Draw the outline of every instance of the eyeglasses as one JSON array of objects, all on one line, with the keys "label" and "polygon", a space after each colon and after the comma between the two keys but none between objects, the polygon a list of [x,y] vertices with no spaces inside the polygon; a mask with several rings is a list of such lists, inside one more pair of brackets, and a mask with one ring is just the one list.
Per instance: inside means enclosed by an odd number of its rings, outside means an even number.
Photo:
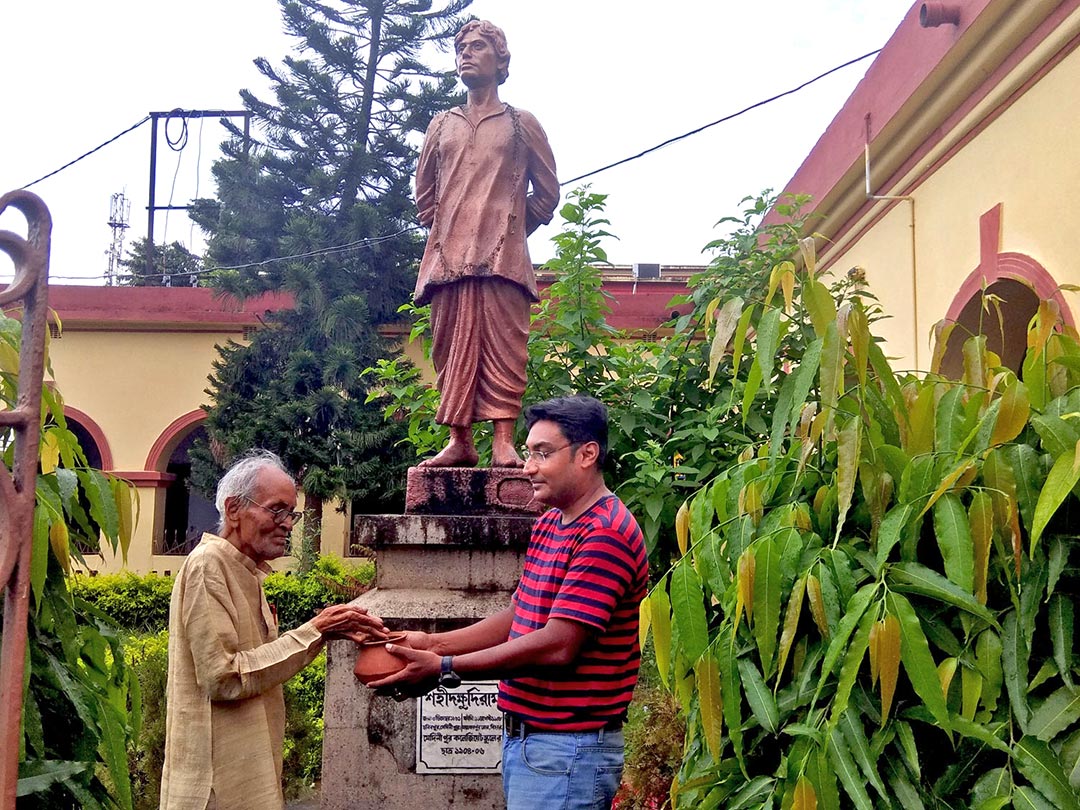
[{"label": "eyeglasses", "polygon": [[532,450],[525,446],[521,448],[522,457],[526,463],[533,461],[539,464],[546,462],[550,456],[562,450],[572,446],[577,443],[572,442],[560,447],[544,451],[536,450]]},{"label": "eyeglasses", "polygon": [[291,520],[294,525],[302,516],[302,512],[283,509],[276,510],[259,503],[248,496],[241,496],[250,503],[270,513],[275,524],[282,525],[287,521]]}]

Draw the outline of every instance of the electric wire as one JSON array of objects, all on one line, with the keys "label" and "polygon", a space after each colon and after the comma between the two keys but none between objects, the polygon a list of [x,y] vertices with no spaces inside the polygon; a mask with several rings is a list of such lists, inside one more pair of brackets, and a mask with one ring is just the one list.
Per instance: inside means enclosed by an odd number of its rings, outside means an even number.
[{"label": "electric wire", "polygon": [[681,140],[697,134],[716,125],[729,121],[753,110],[795,93],[836,72],[855,64],[879,53],[883,49],[879,48],[870,52],[830,69],[819,75],[802,83],[796,87],[755,103],[743,109],[668,140],[630,156],[560,183],[560,187],[568,185],[593,176],[605,171],[641,158],[649,154]]},{"label": "electric wire", "polygon": [[23,189],[27,189],[57,174],[112,143],[121,137],[143,125],[150,120],[150,116],[148,115],[136,123],[118,134],[55,170],[21,187]]}]

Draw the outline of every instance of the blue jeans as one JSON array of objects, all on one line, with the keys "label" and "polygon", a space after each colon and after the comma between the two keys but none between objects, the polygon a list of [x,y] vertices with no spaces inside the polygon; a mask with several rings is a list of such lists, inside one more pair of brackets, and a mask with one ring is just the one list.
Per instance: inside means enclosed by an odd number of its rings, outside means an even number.
[{"label": "blue jeans", "polygon": [[624,758],[623,731],[599,730],[586,732],[550,733],[533,733],[523,736],[503,736],[503,785],[508,810],[609,810],[621,780]]}]

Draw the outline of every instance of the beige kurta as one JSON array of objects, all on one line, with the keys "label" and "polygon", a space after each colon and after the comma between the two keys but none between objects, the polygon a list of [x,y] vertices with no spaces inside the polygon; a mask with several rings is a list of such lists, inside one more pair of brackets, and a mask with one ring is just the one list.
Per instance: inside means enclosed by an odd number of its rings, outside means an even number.
[{"label": "beige kurta", "polygon": [[271,569],[264,562],[260,566],[221,537],[206,533],[184,563],[175,581],[170,606],[165,760],[161,792],[161,810],[205,810],[212,790],[218,807],[233,810],[276,810],[283,807],[281,783],[285,707],[281,685],[311,661],[321,648],[322,635],[310,622],[279,637],[277,624],[263,593],[262,581]]}]

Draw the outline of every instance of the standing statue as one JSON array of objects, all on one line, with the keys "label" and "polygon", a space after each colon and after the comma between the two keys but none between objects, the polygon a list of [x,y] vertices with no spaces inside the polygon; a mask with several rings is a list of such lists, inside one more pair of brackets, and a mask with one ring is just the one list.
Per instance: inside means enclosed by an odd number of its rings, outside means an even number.
[{"label": "standing statue", "polygon": [[435,421],[450,426],[451,436],[446,448],[420,466],[476,466],[478,459],[471,426],[476,422],[493,421],[492,467],[523,467],[513,443],[513,430],[524,394],[530,307],[539,297],[526,239],[540,224],[550,223],[560,195],[554,158],[542,127],[532,114],[499,101],[498,86],[507,79],[510,56],[503,31],[487,21],[471,21],[455,37],[456,71],[467,88],[467,104],[435,116],[428,129],[417,169],[416,193],[420,224],[431,228],[414,295],[417,305],[431,304],[432,353],[442,400]]}]

